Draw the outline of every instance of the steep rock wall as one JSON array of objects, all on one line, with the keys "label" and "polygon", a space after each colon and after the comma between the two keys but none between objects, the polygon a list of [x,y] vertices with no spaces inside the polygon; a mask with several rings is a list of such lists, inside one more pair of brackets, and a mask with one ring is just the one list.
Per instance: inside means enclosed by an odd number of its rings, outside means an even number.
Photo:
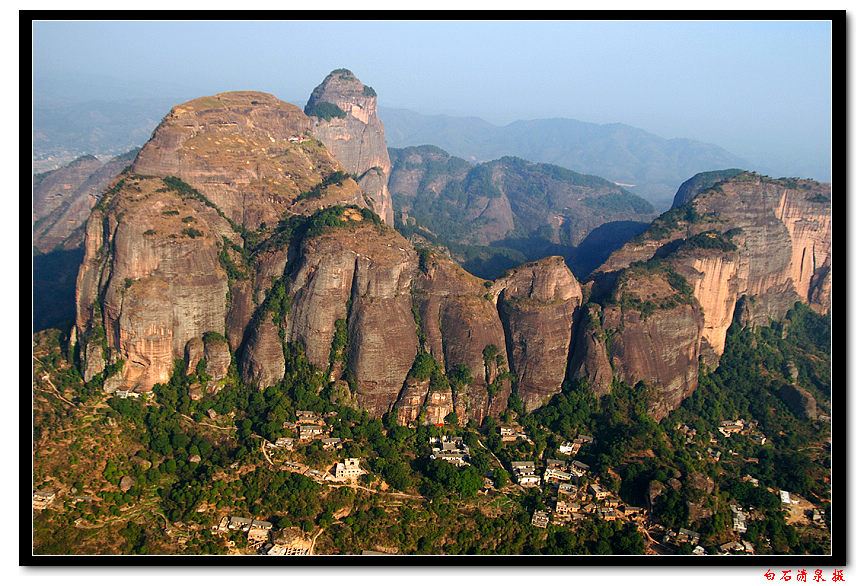
[{"label": "steep rock wall", "polygon": [[493,285],[493,291],[498,294],[498,308],[504,329],[510,370],[516,377],[516,391],[528,410],[534,410],[560,390],[564,379],[571,339],[571,332],[575,309],[580,305],[582,298],[581,286],[565,264],[563,257],[550,257],[515,268]]},{"label": "steep rock wall", "polygon": [[[313,90],[305,109],[312,121],[311,133],[321,141],[350,174],[356,175],[363,193],[372,200],[372,208],[388,225],[393,226],[393,210],[388,186],[391,164],[385,140],[384,126],[377,115],[377,98],[374,91],[361,83],[350,71],[343,69],[332,72]],[[327,118],[324,114],[316,115],[316,105],[324,103],[334,104],[346,113],[344,117],[335,116]]]}]

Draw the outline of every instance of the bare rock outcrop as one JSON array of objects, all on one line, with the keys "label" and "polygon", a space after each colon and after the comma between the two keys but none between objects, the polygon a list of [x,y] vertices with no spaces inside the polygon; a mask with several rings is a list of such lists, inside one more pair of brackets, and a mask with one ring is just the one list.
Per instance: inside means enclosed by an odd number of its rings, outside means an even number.
[{"label": "bare rock outcrop", "polygon": [[231,356],[228,343],[222,336],[217,336],[205,334],[205,339],[204,356],[206,363],[205,373],[211,377],[211,383],[208,387],[209,390],[222,379],[227,376],[231,362]]},{"label": "bare rock outcrop", "polygon": [[80,247],[83,242],[85,224],[92,208],[112,179],[131,163],[137,153],[137,149],[115,157],[104,163],[89,155],[77,159],[59,169],[35,176],[33,194],[34,213],[33,242],[35,248],[44,253],[59,249],[70,250]]},{"label": "bare rock outcrop", "polygon": [[[225,333],[236,351],[247,337],[251,346],[262,346],[264,355],[282,357],[282,343],[276,330],[249,331],[260,289],[285,270],[286,255],[262,253],[250,266],[241,233],[261,241],[273,235],[281,218],[312,213],[324,207],[345,204],[366,208],[360,189],[322,145],[308,134],[310,120],[296,107],[261,92],[232,92],[190,101],[172,109],[137,156],[132,168],[116,178],[92,211],[86,227],[85,254],[76,285],[77,328],[87,380],[103,369],[107,360],[123,359],[123,387],[147,390],[170,377],[174,359],[184,358],[188,341],[201,339],[206,332]],[[285,362],[254,361],[244,365],[246,376],[271,384],[283,377]],[[231,356],[221,344],[204,346],[211,377],[224,377]]]},{"label": "bare rock outcrop", "polygon": [[388,225],[393,226],[393,212],[391,198],[388,188],[391,165],[385,141],[384,127],[377,115],[377,96],[372,88],[363,84],[348,69],[337,69],[332,72],[313,90],[304,111],[311,117],[311,133],[321,141],[350,174],[355,175],[364,194],[372,200],[372,208]]},{"label": "bare rock outcrop", "polygon": [[[675,207],[653,222],[649,229],[612,254],[604,265],[591,276],[590,288],[604,307],[579,322],[571,368],[572,376],[589,378],[600,393],[609,375],[601,355],[599,340],[607,340],[607,357],[615,375],[630,385],[642,380],[651,387],[650,413],[658,419],[676,407],[696,386],[699,359],[714,367],[724,351],[726,331],[735,318],[741,323],[763,324],[783,317],[797,299],[807,302],[817,311],[828,311],[831,294],[831,186],[799,179],[773,179],[751,173],[730,170],[695,178],[692,186],[683,185]],[[655,279],[637,278],[648,272],[655,275]]]},{"label": "bare rock outcrop", "polygon": [[498,315],[491,288],[486,286],[486,282],[471,275],[451,260],[435,253],[427,253],[413,285],[413,299],[416,306],[420,328],[425,340],[425,348],[449,371],[464,365],[470,373],[471,382],[453,392],[453,409],[463,423],[468,419],[479,421],[487,415],[497,415],[504,410],[510,390],[510,378],[497,376],[508,372],[507,365],[503,364],[500,372],[484,358],[485,349],[493,345],[504,358],[506,354],[505,334]]},{"label": "bare rock outcrop", "polygon": [[509,363],[515,379],[516,391],[528,410],[534,410],[559,391],[565,376],[575,310],[582,302],[582,294],[580,284],[567,267],[562,257],[550,257],[515,268],[493,285],[492,290],[497,296],[499,312],[504,329]]},{"label": "bare rock outcrop", "polygon": [[142,175],[179,177],[203,194],[234,223],[252,230],[258,229],[261,223],[276,225],[283,213],[304,214],[331,205],[348,203],[366,207],[359,188],[350,180],[338,189],[331,189],[322,197],[303,197],[330,175],[341,170],[341,166],[310,133],[310,121],[298,107],[279,100],[272,95],[261,92],[240,91],[199,98],[174,107],[155,130],[152,137],[142,148],[133,165],[133,172]]}]

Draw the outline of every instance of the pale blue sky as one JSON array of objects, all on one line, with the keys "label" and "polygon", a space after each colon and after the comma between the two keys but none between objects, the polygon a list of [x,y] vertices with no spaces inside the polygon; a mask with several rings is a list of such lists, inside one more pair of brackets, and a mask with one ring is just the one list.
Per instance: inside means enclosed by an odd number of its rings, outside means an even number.
[{"label": "pale blue sky", "polygon": [[598,123],[623,122],[668,138],[685,137],[718,144],[734,153],[787,174],[829,180],[830,94],[830,22],[592,22],[572,21],[424,22],[377,21],[361,22],[34,22],[33,60],[37,91],[79,99],[157,96],[190,98],[229,90],[252,89],[272,92],[283,100],[301,103],[332,68],[347,67],[378,92],[380,104],[431,114],[474,115],[499,124],[521,119],[564,117]]}]

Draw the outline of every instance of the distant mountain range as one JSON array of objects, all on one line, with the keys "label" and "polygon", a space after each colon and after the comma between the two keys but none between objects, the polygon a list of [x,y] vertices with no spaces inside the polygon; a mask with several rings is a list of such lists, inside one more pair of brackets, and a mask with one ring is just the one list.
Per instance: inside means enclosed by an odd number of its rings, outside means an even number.
[{"label": "distant mountain range", "polygon": [[[668,208],[680,184],[697,173],[711,169],[752,167],[748,161],[715,145],[687,139],[667,139],[624,124],[595,124],[569,119],[522,120],[503,126],[494,125],[480,118],[422,114],[408,110],[379,106],[379,115],[385,126],[388,146],[397,148],[432,144],[471,162],[483,162],[506,156],[515,156],[534,162],[555,164],[581,173],[597,175],[619,184],[653,203],[660,211]],[[34,158],[38,172],[54,168],[83,154],[116,155],[143,144],[168,108],[186,98],[147,97],[138,99],[78,101],[38,98],[34,105]]]},{"label": "distant mountain range", "polygon": [[552,163],[582,173],[598,175],[625,187],[648,200],[661,210],[669,208],[676,191],[683,181],[702,171],[732,167],[751,168],[747,161],[715,145],[688,139],[667,139],[625,124],[596,124],[561,118],[516,121],[505,126],[497,126],[477,117],[432,116],[401,109],[380,107],[379,115],[385,125],[388,145],[395,148],[427,144],[437,145],[453,155],[475,162],[487,161],[510,155],[536,162]]},{"label": "distant mountain range", "polygon": [[[388,149],[393,166],[388,186],[393,199],[395,225],[404,236],[444,246],[471,274],[494,280],[506,269],[551,255],[562,255],[573,272],[580,277],[597,268],[610,252],[647,226],[657,213],[650,203],[625,189],[600,177],[581,174],[556,165],[533,163],[514,157],[506,157],[480,164],[473,164],[434,146],[426,146]],[[597,237],[603,233],[605,242],[598,248]]]}]

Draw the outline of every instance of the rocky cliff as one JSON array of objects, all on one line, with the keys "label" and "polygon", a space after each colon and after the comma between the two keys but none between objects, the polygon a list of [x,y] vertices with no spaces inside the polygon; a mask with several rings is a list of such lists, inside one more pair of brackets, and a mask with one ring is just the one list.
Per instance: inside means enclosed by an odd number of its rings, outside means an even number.
[{"label": "rocky cliff", "polygon": [[504,328],[509,362],[514,375],[516,389],[527,410],[534,410],[560,390],[564,378],[571,341],[575,309],[581,304],[582,296],[580,285],[565,264],[563,257],[551,257],[515,268],[493,285],[493,291],[498,292],[498,307]]},{"label": "rocky cliff", "polygon": [[[627,382],[646,381],[655,391],[650,411],[658,418],[668,413],[695,387],[699,359],[714,367],[723,351],[726,333],[740,299],[747,298],[747,321],[759,324],[783,317],[797,299],[807,302],[818,312],[828,311],[831,292],[831,185],[796,179],[773,179],[752,173],[730,170],[703,174],[684,185],[677,195],[678,205],[655,220],[646,231],[612,254],[591,279],[592,298],[603,306],[583,315],[579,323],[571,372],[574,377],[590,377],[599,393],[608,388],[609,370]],[[601,356],[599,340],[606,339],[607,361]]]},{"label": "rocky cliff", "polygon": [[[88,381],[108,363],[122,360],[123,387],[145,389],[168,380],[174,359],[183,358],[187,342],[208,332],[226,333],[226,317],[236,345],[247,325],[242,323],[256,301],[242,294],[232,295],[238,282],[247,282],[252,276],[246,245],[265,240],[278,230],[280,218],[309,213],[332,204],[364,204],[359,189],[320,143],[308,135],[309,122],[298,108],[259,92],[236,92],[198,99],[175,107],[157,128],[128,171],[117,178],[94,209],[87,223],[84,258],[76,284],[77,332],[84,353],[85,377]],[[256,331],[255,336],[267,338],[267,331]]]},{"label": "rocky cliff", "polygon": [[348,69],[337,69],[332,72],[313,91],[304,110],[310,117],[312,134],[322,142],[350,174],[355,176],[363,192],[372,202],[372,208],[388,225],[393,226],[393,211],[388,186],[391,164],[385,141],[384,127],[377,115],[377,97],[374,89],[363,84]]},{"label": "rocky cliff", "polygon": [[155,130],[152,137],[142,148],[132,167],[134,174],[179,177],[206,197],[232,222],[248,230],[258,230],[262,224],[272,227],[286,214],[304,214],[337,203],[349,203],[367,207],[353,181],[342,190],[329,190],[327,199],[313,189],[332,174],[343,170],[338,162],[310,132],[310,121],[298,107],[281,101],[268,93],[243,91],[219,94],[194,100],[174,107]]},{"label": "rocky cliff", "polygon": [[137,153],[136,149],[122,155],[115,157],[104,163],[89,155],[77,159],[59,169],[34,176],[33,199],[34,224],[33,229],[33,246],[42,253],[48,253],[56,249],[71,250],[83,245],[84,226],[92,208],[112,179],[131,163]]}]

